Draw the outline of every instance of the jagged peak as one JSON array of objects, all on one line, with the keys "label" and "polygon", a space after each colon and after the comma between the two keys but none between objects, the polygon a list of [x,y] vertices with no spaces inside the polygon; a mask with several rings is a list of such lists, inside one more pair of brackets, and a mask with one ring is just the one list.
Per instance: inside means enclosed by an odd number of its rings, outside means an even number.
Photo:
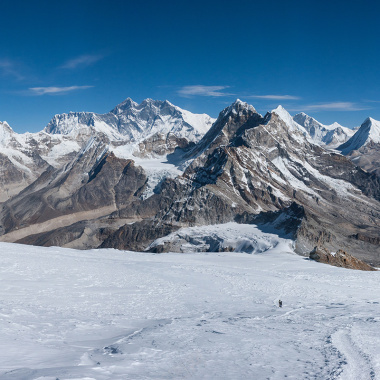
[{"label": "jagged peak", "polygon": [[145,99],[139,104],[140,106],[146,104],[150,104],[158,102],[159,102],[161,101],[154,100],[151,98],[147,98]]},{"label": "jagged peak", "polygon": [[119,113],[123,110],[135,107],[139,105],[129,97],[126,99],[111,110],[112,113]]},{"label": "jagged peak", "polygon": [[298,121],[296,120],[303,120],[303,122],[309,121],[307,122],[310,122],[311,121],[319,124],[322,125],[320,122],[313,117],[303,112],[300,112],[293,116],[293,118],[297,123]]},{"label": "jagged peak", "polygon": [[171,101],[166,100],[165,99],[163,103],[173,107],[177,107],[170,102]]},{"label": "jagged peak", "polygon": [[138,110],[142,109],[146,107],[152,107],[152,106],[160,108],[163,106],[167,106],[175,108],[175,106],[167,100],[161,101],[163,100],[155,100],[151,98],[147,98],[145,99],[140,103],[138,103],[134,101],[130,98],[128,96],[128,98],[111,110],[111,112],[115,114],[119,114],[129,110],[132,109]]},{"label": "jagged peak", "polygon": [[219,118],[221,117],[223,118],[230,114],[237,115],[243,115],[241,114],[246,113],[250,112],[253,113],[257,113],[256,109],[251,105],[238,99],[236,99],[232,104],[227,107],[220,113]]}]

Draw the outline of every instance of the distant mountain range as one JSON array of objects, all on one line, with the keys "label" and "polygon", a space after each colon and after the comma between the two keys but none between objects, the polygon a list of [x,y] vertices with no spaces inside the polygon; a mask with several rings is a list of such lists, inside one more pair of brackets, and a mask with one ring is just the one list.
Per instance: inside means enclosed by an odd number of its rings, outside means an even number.
[{"label": "distant mountain range", "polygon": [[368,117],[356,132],[335,123],[327,127],[304,113],[292,116],[281,106],[263,116],[256,112],[254,107],[238,100],[222,111],[216,121],[207,115],[192,114],[166,101],[145,100],[138,105],[129,98],[106,114],[84,112],[56,115],[42,132],[17,135],[6,122],[0,124],[0,240],[47,246],[54,245],[78,248],[110,247],[124,249],[181,252],[182,248],[197,244],[195,240],[181,233],[181,240],[162,239],[181,228],[230,222],[256,224],[264,230],[275,230],[279,234],[293,237],[298,253],[307,254],[317,245],[333,250],[342,249],[373,264],[380,264],[380,184],[379,169],[380,123]]}]

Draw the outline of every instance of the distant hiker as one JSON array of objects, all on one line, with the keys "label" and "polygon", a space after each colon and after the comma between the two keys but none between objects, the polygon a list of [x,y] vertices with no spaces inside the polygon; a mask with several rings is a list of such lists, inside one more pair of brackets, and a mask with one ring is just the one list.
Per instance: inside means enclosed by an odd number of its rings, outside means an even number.
[{"label": "distant hiker", "polygon": [[278,304],[279,302],[279,307],[282,308],[282,301],[280,299],[279,301]]}]

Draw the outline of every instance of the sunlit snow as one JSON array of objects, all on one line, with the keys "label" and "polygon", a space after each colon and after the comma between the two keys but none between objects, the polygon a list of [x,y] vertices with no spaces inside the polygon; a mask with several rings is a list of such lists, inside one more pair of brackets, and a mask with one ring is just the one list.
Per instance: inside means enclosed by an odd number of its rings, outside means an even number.
[{"label": "sunlit snow", "polygon": [[[60,248],[46,248],[0,243],[0,273],[2,284],[0,291],[0,379],[177,379],[374,379],[380,376],[380,338],[379,332],[380,273],[349,270],[316,263],[291,253],[284,253],[282,244],[270,247],[264,253],[252,255],[238,252],[218,253],[155,254],[106,250],[79,251]],[[278,299],[283,300],[283,308],[278,307]]]}]

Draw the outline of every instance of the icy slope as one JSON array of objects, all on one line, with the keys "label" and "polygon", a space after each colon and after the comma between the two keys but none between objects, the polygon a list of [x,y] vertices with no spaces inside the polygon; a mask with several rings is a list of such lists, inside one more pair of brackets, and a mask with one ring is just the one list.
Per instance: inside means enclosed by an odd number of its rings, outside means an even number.
[{"label": "icy slope", "polygon": [[355,131],[348,128],[342,126],[336,122],[330,125],[325,125],[319,122],[315,119],[302,112],[293,117],[293,120],[304,127],[315,143],[333,148],[347,141],[350,137],[354,135]]},{"label": "icy slope", "polygon": [[[0,243],[0,274],[3,285],[0,290],[0,342],[1,350],[0,379],[34,380],[75,379],[243,379],[378,379],[380,375],[380,339],[378,334],[380,293],[379,272],[360,272],[322,265],[274,248],[259,256],[239,253],[197,254],[146,254],[108,250],[78,251],[59,248],[40,248]],[[283,309],[276,306],[280,298],[283,302]]]},{"label": "icy slope", "polygon": [[290,251],[293,243],[290,239],[281,238],[277,235],[269,233],[265,233],[258,229],[256,225],[240,224],[233,222],[223,224],[182,228],[162,238],[156,240],[146,249],[149,251],[165,245],[170,245],[170,247],[175,248],[175,252],[181,252],[185,253],[190,252],[226,251],[243,252],[251,254],[261,253],[275,249],[283,251]]},{"label": "icy slope", "polygon": [[346,155],[355,150],[359,150],[359,149],[368,145],[372,143],[376,144],[380,144],[380,121],[375,120],[369,117],[365,120],[361,126],[353,136],[345,143],[338,147],[341,152]]}]

